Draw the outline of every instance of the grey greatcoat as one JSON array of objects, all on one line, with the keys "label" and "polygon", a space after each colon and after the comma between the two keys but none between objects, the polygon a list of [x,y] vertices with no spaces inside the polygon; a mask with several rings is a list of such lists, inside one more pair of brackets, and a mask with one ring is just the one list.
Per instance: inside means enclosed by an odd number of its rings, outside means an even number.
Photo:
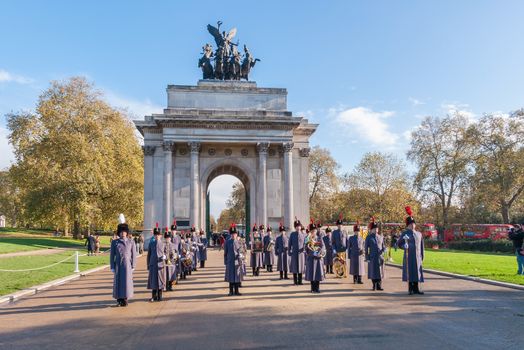
[{"label": "grey greatcoat", "polygon": [[166,280],[171,282],[177,280],[177,271],[178,273],[177,264],[177,248],[173,242],[166,241],[164,245],[164,254],[166,257],[166,262],[165,266],[166,270]]},{"label": "grey greatcoat", "polygon": [[325,247],[326,253],[325,257],[324,258],[324,265],[328,266],[333,265],[333,260],[334,258],[332,240],[331,233],[326,233],[322,238]]},{"label": "grey greatcoat", "polygon": [[238,239],[229,238],[224,245],[224,254],[225,276],[225,281],[231,283],[239,283],[242,281],[243,273],[242,267],[241,244]]},{"label": "grey greatcoat", "polygon": [[288,251],[288,243],[289,239],[285,234],[280,234],[275,241],[275,252],[277,256],[277,271],[285,272],[289,271],[289,260]]},{"label": "grey greatcoat", "polygon": [[354,234],[348,238],[348,255],[350,262],[350,266],[349,273],[354,276],[363,276],[365,273],[365,266],[364,245],[364,241],[362,237],[358,234]]},{"label": "grey greatcoat", "polygon": [[179,259],[177,260],[176,267],[176,272],[177,274],[181,273],[181,261],[180,257],[181,247],[181,239],[179,235],[178,234],[174,234],[172,238],[172,243],[178,255]]},{"label": "grey greatcoat", "polygon": [[347,235],[341,230],[337,229],[332,232],[332,244],[337,253],[345,252],[347,248]]},{"label": "grey greatcoat", "polygon": [[273,240],[270,233],[263,237],[264,253],[263,265],[274,265],[275,261],[275,256],[274,245],[273,243],[273,247],[269,247],[271,241],[273,241]]},{"label": "grey greatcoat", "polygon": [[289,245],[290,267],[290,273],[304,273],[305,265],[305,239],[306,235],[300,232],[295,231],[290,234],[288,245]]},{"label": "grey greatcoat", "polygon": [[133,297],[133,270],[136,265],[136,256],[134,247],[128,239],[116,239],[111,242],[110,257],[110,267],[114,272],[113,294],[113,298],[118,299],[128,299]]},{"label": "grey greatcoat", "polygon": [[208,241],[206,237],[205,236],[201,236],[199,240],[198,246],[199,260],[202,261],[206,261],[207,259],[207,249]]},{"label": "grey greatcoat", "polygon": [[366,237],[364,250],[365,252],[365,257],[368,262],[368,279],[377,280],[383,279],[384,275],[384,259],[383,254],[385,251],[385,245],[384,240],[382,235],[378,235],[373,232]]},{"label": "grey greatcoat", "polygon": [[[424,258],[424,244],[422,235],[420,232],[407,229],[401,235],[397,242],[398,247],[404,250],[403,267],[402,280],[408,282],[424,282],[422,262]],[[408,245],[408,249],[405,249],[406,238]]]},{"label": "grey greatcoat", "polygon": [[165,281],[164,258],[163,260],[164,252],[164,244],[161,240],[157,239],[151,239],[149,244],[147,258],[148,278],[147,289],[151,289],[153,290],[160,289],[164,289],[166,284]]},{"label": "grey greatcoat", "polygon": [[251,242],[250,241],[251,249],[250,262],[250,266],[253,268],[262,267],[263,265],[263,252],[255,252],[254,249],[255,244],[254,243],[255,240],[262,240],[259,233],[257,233],[257,234],[253,236]]},{"label": "grey greatcoat", "polygon": [[325,248],[323,239],[320,237],[314,237],[318,245],[319,249],[316,253],[308,247],[307,245],[305,249],[306,255],[306,265],[305,280],[310,281],[320,281],[324,280],[325,272],[324,273],[323,259],[321,258],[321,254],[325,253]]}]

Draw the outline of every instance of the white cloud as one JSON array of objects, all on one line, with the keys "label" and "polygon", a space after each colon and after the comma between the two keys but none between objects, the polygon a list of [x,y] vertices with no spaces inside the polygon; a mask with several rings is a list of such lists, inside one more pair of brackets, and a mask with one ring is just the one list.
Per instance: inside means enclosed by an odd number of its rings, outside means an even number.
[{"label": "white cloud", "polygon": [[426,103],[418,99],[411,97],[408,98],[409,101],[412,105],[414,107],[418,106],[423,105]]},{"label": "white cloud", "polygon": [[0,127],[0,170],[4,170],[8,168],[14,161],[14,155],[13,150],[11,146],[8,141],[8,135],[9,133],[7,129]]},{"label": "white cloud", "polygon": [[460,103],[442,103],[441,105],[441,109],[447,114],[451,115],[455,114],[459,114],[465,117],[471,122],[475,121],[478,117],[475,113],[471,111],[470,107],[468,104]]},{"label": "white cloud", "polygon": [[[388,125],[385,120],[395,115],[395,112],[389,111],[376,112],[366,107],[357,107],[340,111],[336,115],[335,120],[341,125],[352,131],[353,135],[359,136],[366,139],[367,142],[376,146],[394,146],[397,142],[399,136],[391,132]],[[330,109],[330,113],[334,113],[334,109]]]},{"label": "white cloud", "polygon": [[143,119],[144,116],[153,114],[154,113],[162,113],[164,107],[154,104],[150,99],[141,100],[137,100],[124,97],[109,90],[104,89],[104,95],[107,102],[111,105],[118,108],[125,110],[129,115],[133,119]]},{"label": "white cloud", "polygon": [[0,83],[8,83],[12,82],[20,84],[29,84],[33,82],[33,79],[14,74],[2,69],[0,69]]}]

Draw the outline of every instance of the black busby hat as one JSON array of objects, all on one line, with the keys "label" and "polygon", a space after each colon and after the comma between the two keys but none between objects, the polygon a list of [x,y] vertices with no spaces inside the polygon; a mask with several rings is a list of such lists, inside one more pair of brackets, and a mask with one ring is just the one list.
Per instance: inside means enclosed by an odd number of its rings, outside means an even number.
[{"label": "black busby hat", "polygon": [[301,221],[300,223],[300,219],[299,221],[295,215],[294,228],[296,228],[298,226],[302,226]]},{"label": "black busby hat", "polygon": [[272,232],[272,230],[271,226],[268,225],[267,230],[267,232]]},{"label": "black busby hat", "polygon": [[407,226],[413,223],[416,223],[414,218],[412,210],[410,206],[406,206],[405,209],[406,212],[408,216],[407,216],[405,221],[406,225]]},{"label": "black busby hat", "polygon": [[196,232],[195,226],[193,224],[190,230],[190,232]]},{"label": "black busby hat", "polygon": [[262,223],[259,227],[259,230],[264,230],[265,228],[265,227]]},{"label": "black busby hat", "polygon": [[172,238],[172,235],[167,226],[165,229],[164,236],[164,238]]},{"label": "black busby hat", "polygon": [[253,232],[257,231],[257,227],[256,223],[255,223],[252,229],[252,233]]},{"label": "black busby hat", "polygon": [[315,224],[313,219],[311,219],[310,222],[309,227],[309,231],[313,231],[312,230],[317,228],[317,226]]},{"label": "black busby hat", "polygon": [[287,231],[286,230],[285,226],[284,226],[281,224],[283,223],[280,223],[279,228],[279,232]]},{"label": "black busby hat", "polygon": [[123,224],[118,224],[117,229],[117,234],[118,236],[121,232],[125,232],[129,233],[129,228],[127,224],[125,223],[121,223]]},{"label": "black busby hat", "polygon": [[153,234],[156,235],[162,234],[161,233],[159,227],[159,225],[157,221],[156,226],[153,230]]},{"label": "black busby hat", "polygon": [[375,220],[375,217],[371,217],[371,219],[368,225],[368,229],[371,230],[378,227],[378,225]]},{"label": "black busby hat", "polygon": [[326,233],[332,232],[332,230],[328,225],[325,230]]},{"label": "black busby hat", "polygon": [[236,226],[234,223],[232,223],[229,229],[229,233],[231,234],[235,234],[238,233]]},{"label": "black busby hat", "polygon": [[360,225],[359,221],[357,221],[353,228],[353,232],[360,232]]},{"label": "black busby hat", "polygon": [[171,226],[171,230],[173,231],[177,230],[177,224],[176,219],[174,219],[173,224]]},{"label": "black busby hat", "polygon": [[341,212],[339,215],[338,221],[337,219],[336,223],[337,227],[339,225],[343,225],[343,217]]}]

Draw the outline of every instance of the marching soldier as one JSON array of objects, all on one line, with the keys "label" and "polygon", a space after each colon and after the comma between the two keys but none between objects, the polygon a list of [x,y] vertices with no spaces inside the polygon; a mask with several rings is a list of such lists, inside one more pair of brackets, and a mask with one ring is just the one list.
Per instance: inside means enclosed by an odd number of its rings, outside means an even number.
[{"label": "marching soldier", "polygon": [[229,296],[236,295],[240,296],[241,294],[239,291],[239,286],[242,280],[242,261],[243,257],[241,251],[241,244],[237,236],[237,230],[235,224],[232,224],[229,230],[230,234],[230,238],[226,242],[224,246],[224,255],[225,275],[225,281],[229,282]]},{"label": "marching soldier", "polygon": [[175,262],[175,270],[176,278],[174,281],[175,284],[178,283],[178,277],[181,273],[182,269],[180,256],[181,248],[181,240],[182,242],[180,235],[177,231],[177,227],[176,218],[171,226],[172,243],[175,250],[176,256],[177,258]]},{"label": "marching soldier", "polygon": [[[255,223],[252,230],[251,248],[250,265],[252,269],[253,276],[259,276],[260,268],[263,264],[263,244],[261,234],[257,231],[257,227]],[[264,230],[263,229],[263,225],[259,226]]]},{"label": "marching soldier", "polygon": [[373,284],[373,290],[383,291],[381,282],[384,276],[384,258],[383,254],[385,251],[385,246],[383,236],[377,233],[378,227],[373,216],[368,227],[370,233],[366,236],[364,251],[365,249],[365,258],[368,262],[368,279],[371,279]]},{"label": "marching soldier", "polygon": [[166,275],[164,269],[164,261],[166,257],[164,253],[164,245],[161,239],[161,231],[156,227],[153,232],[155,236],[150,240],[147,257],[148,278],[147,289],[152,290],[152,295],[151,302],[158,301],[162,301],[162,291],[165,287]]},{"label": "marching soldier", "polygon": [[350,273],[353,277],[353,283],[363,284],[362,280],[362,276],[365,272],[364,242],[362,237],[360,234],[360,225],[358,221],[357,222],[353,229],[354,234],[348,238],[348,254],[350,261]]},{"label": "marching soldier", "polygon": [[333,257],[334,259],[332,240],[332,231],[331,229],[328,225],[325,230],[325,234],[322,238],[324,243],[325,251],[326,249],[326,254],[324,258],[324,264],[326,268],[326,273],[331,274],[333,274]]},{"label": "marching soldier", "polygon": [[317,226],[313,222],[309,226],[309,234],[305,248],[306,256],[306,262],[305,279],[311,283],[311,293],[320,293],[319,286],[320,286],[320,282],[324,280],[324,270],[322,258],[326,254],[323,239],[317,235]]},{"label": "marching soldier", "polygon": [[302,232],[303,228],[301,222],[295,218],[294,226],[296,230],[290,234],[289,241],[289,251],[288,255],[290,256],[290,271],[293,275],[294,285],[302,285],[302,276],[304,272],[305,266],[305,241],[306,235]]},{"label": "marching soldier", "polygon": [[164,248],[164,254],[166,257],[165,261],[166,281],[166,291],[173,291],[173,282],[175,282],[177,278],[177,270],[176,266],[178,258],[176,249],[175,245],[172,241],[172,234],[166,226],[166,230],[164,236],[165,241]]},{"label": "marching soldier", "polygon": [[192,258],[190,238],[189,232],[188,234],[182,234],[180,246],[180,252],[181,256],[180,261],[180,273],[181,279],[187,279],[187,275],[191,275],[192,265]]},{"label": "marching soldier", "polygon": [[277,256],[277,269],[280,273],[280,279],[289,279],[288,276],[289,265],[288,248],[289,239],[286,235],[286,230],[284,226],[280,223],[279,229],[280,235],[276,238],[275,245],[275,252]]},{"label": "marching soldier", "polygon": [[120,215],[120,223],[117,227],[117,234],[119,238],[114,240],[111,243],[110,256],[110,268],[114,275],[113,292],[113,297],[118,301],[116,306],[120,306],[124,307],[128,305],[128,299],[132,298],[134,290],[133,285],[133,272],[136,265],[136,253],[134,248],[130,241],[126,238],[129,231],[129,226],[125,223],[125,219],[121,213]]},{"label": "marching soldier", "polygon": [[[342,218],[342,214],[340,214],[338,219],[336,223],[337,229],[333,231],[332,236],[332,244],[333,248],[336,253],[342,260],[345,265],[346,261],[347,239],[346,233],[342,231],[342,226],[343,222]],[[347,277],[347,267],[343,270],[345,271],[344,278]]]},{"label": "marching soldier", "polygon": [[266,267],[266,271],[269,272],[273,272],[272,268],[274,264],[275,257],[274,252],[274,242],[272,236],[272,227],[268,226],[266,235],[265,235],[263,239],[264,253],[264,259],[263,263]]},{"label": "marching soldier", "polygon": [[200,264],[200,268],[204,268],[205,266],[205,262],[207,259],[207,249],[208,241],[204,231],[200,229],[200,235],[198,245],[198,249]]},{"label": "marching soldier", "polygon": [[198,250],[199,237],[196,231],[196,229],[194,225],[191,228],[190,233],[191,251],[193,260],[191,261],[193,262],[192,271],[197,271],[197,268],[199,260],[199,248]]},{"label": "marching soldier", "polygon": [[402,280],[408,283],[408,291],[410,295],[415,294],[424,294],[419,287],[419,283],[424,281],[422,264],[424,257],[424,246],[423,237],[420,232],[415,230],[416,226],[416,223],[410,207],[406,206],[405,210],[408,215],[405,221],[406,225],[406,230],[401,235],[397,242],[398,247],[404,250]]}]

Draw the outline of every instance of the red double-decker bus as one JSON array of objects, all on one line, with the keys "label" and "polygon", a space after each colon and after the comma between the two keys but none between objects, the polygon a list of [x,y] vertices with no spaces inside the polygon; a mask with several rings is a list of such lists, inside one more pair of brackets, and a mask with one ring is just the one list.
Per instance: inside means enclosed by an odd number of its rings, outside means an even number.
[{"label": "red double-decker bus", "polygon": [[448,241],[468,239],[493,239],[491,240],[507,239],[509,229],[513,226],[508,224],[452,224],[451,228],[444,230],[444,241],[448,242]]},{"label": "red double-decker bus", "polygon": [[[434,224],[430,223],[425,223],[423,224],[419,224],[416,229],[422,233],[424,238],[429,239],[437,239],[438,235],[437,231]],[[382,223],[382,229],[384,234],[390,234],[396,232],[401,233],[405,228],[405,223]]]}]

